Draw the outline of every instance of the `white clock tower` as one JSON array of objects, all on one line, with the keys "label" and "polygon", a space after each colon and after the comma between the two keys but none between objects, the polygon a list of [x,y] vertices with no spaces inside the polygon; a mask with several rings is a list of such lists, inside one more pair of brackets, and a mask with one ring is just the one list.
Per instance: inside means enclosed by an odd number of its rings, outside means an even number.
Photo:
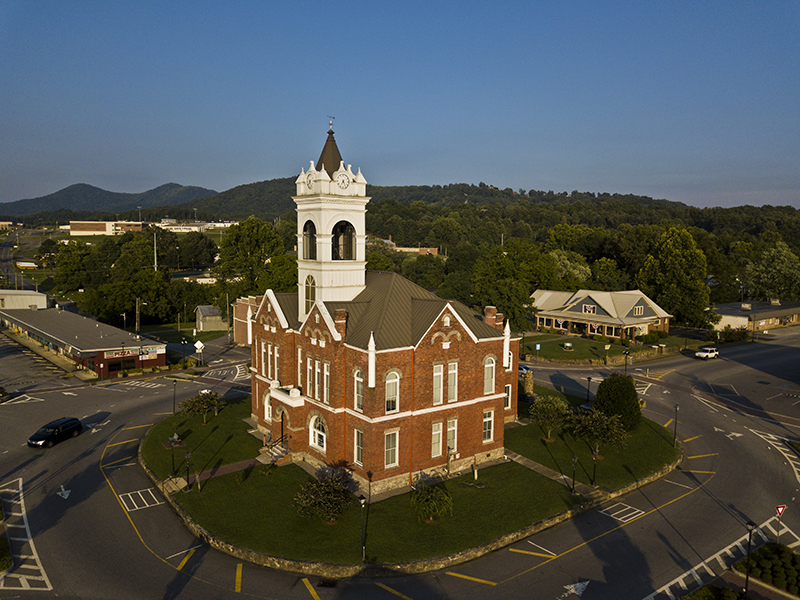
[{"label": "white clock tower", "polygon": [[360,171],[354,175],[349,164],[345,168],[331,128],[317,165],[312,161],[308,170],[302,172],[296,180],[297,194],[293,199],[297,205],[298,269],[298,316],[301,321],[305,319],[317,301],[350,301],[365,288],[365,222],[366,206],[370,198],[366,197],[366,181]]}]

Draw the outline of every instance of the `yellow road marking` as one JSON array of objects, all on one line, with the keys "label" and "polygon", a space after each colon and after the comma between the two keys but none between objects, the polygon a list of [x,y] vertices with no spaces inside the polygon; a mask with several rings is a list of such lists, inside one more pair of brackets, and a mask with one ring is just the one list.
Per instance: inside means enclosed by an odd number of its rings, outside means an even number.
[{"label": "yellow road marking", "polygon": [[670,420],[662,426],[665,428],[669,427],[669,425],[673,423],[674,419],[670,419]]},{"label": "yellow road marking", "polygon": [[138,442],[141,440],[135,439],[131,439],[125,441],[119,442],[112,444],[108,444],[107,447],[112,447],[126,444],[129,443]]},{"label": "yellow road marking", "polygon": [[307,578],[303,578],[302,580],[304,584],[314,600],[321,600],[319,596],[314,589]]},{"label": "yellow road marking", "polygon": [[653,513],[661,510],[665,507],[675,502],[684,498],[702,488],[713,478],[714,472],[712,472],[712,477],[710,477],[704,482],[690,491],[644,513],[635,518],[583,542],[548,560],[509,577],[498,583],[502,584],[533,571],[557,558],[562,557],[572,552],[590,544],[605,536],[623,528]]},{"label": "yellow road marking", "polygon": [[685,458],[689,459],[702,458],[707,457],[716,456],[719,454],[717,453],[710,453],[712,454],[698,455],[692,456],[688,456]]},{"label": "yellow road marking", "polygon": [[450,572],[446,572],[446,574],[452,576],[472,581],[489,585],[494,586],[498,583],[493,582],[456,573]]},{"label": "yellow road marking", "polygon": [[683,441],[683,443],[695,440],[703,436],[701,435],[696,436],[691,438],[689,438]]},{"label": "yellow road marking", "polygon": [[177,567],[178,570],[182,570],[182,569],[186,564],[194,553],[196,551],[193,549],[188,552],[188,553]]},{"label": "yellow road marking", "polygon": [[154,424],[151,423],[149,424],[142,425],[136,426],[123,428],[122,430],[124,431],[136,429],[141,428],[150,427]]},{"label": "yellow road marking", "polygon": [[681,469],[681,472],[689,473],[702,474],[711,474],[713,475],[717,472],[711,471],[693,470],[689,470]]},{"label": "yellow road marking", "polygon": [[243,563],[237,564],[235,583],[235,592],[241,592],[241,585],[242,575]]},{"label": "yellow road marking", "polygon": [[136,455],[135,455],[120,459],[119,460],[108,463],[100,464],[101,468],[109,466],[122,462],[137,458]]},{"label": "yellow road marking", "polygon": [[412,599],[382,583],[376,582],[376,585],[389,592],[403,599],[404,600],[410,600]]},{"label": "yellow road marking", "polygon": [[521,553],[550,559],[554,558],[554,556],[550,554],[539,553],[531,551],[524,550],[512,548],[508,549],[513,552]]}]

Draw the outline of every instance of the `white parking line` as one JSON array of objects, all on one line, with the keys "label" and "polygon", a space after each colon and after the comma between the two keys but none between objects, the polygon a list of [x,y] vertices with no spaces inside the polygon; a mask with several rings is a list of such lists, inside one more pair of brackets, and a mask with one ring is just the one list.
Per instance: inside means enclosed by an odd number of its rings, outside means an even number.
[{"label": "white parking line", "polygon": [[[5,526],[19,531],[24,537],[8,535],[8,539],[12,554],[12,566],[4,577],[0,577],[0,589],[30,589],[51,591],[53,588],[40,562],[30,530],[25,509],[24,497],[21,478],[7,482],[0,486],[0,501],[2,501],[7,518]],[[22,553],[23,547],[27,550],[27,554]],[[16,520],[9,519],[9,516]]]},{"label": "white parking line", "polygon": [[617,503],[609,507],[599,511],[600,512],[621,522],[626,523],[645,513],[644,511],[630,506],[623,503]]}]

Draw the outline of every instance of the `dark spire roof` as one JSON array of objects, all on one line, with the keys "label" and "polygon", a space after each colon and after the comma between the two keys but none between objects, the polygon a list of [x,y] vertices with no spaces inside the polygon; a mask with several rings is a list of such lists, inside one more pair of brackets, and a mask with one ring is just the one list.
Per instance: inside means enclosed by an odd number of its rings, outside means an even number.
[{"label": "dark spire roof", "polygon": [[328,136],[319,159],[316,165],[317,170],[321,170],[323,165],[329,176],[332,177],[334,172],[338,171],[342,159],[335,141],[332,128],[330,128],[328,132]]}]

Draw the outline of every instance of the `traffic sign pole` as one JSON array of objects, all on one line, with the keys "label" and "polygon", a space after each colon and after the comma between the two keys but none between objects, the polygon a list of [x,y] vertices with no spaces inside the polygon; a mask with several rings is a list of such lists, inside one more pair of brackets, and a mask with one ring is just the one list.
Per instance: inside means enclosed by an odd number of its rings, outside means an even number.
[{"label": "traffic sign pole", "polygon": [[776,543],[780,546],[780,538],[782,526],[781,521],[782,515],[786,508],[786,505],[780,505],[776,507],[776,511],[778,516],[778,526],[776,538]]}]

